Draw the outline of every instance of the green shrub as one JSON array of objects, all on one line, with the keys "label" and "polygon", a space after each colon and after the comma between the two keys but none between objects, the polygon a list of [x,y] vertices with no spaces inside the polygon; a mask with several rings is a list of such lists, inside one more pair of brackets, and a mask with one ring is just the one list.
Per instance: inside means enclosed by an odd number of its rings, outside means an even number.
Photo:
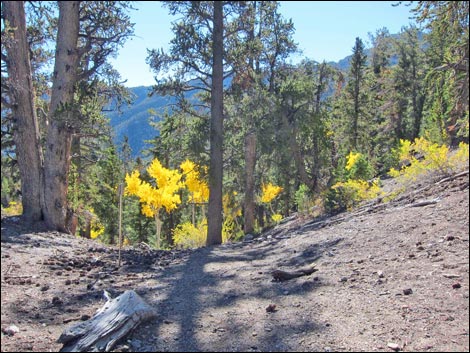
[{"label": "green shrub", "polygon": [[383,194],[383,193],[379,185],[379,181],[377,180],[370,182],[362,180],[351,180],[351,179],[345,182],[339,182],[332,186],[326,195],[325,208],[327,212],[339,212],[351,209],[361,201],[375,198]]},{"label": "green shrub", "polygon": [[308,185],[302,184],[301,184],[298,189],[295,193],[294,197],[297,208],[299,213],[304,215],[308,214],[311,204]]},{"label": "green shrub", "polygon": [[383,193],[379,185],[379,179],[370,182],[366,180],[370,180],[374,175],[374,169],[365,156],[358,152],[350,152],[347,158],[347,162],[345,168],[345,172],[346,180],[335,184],[328,190],[325,196],[325,202],[324,207],[327,212],[334,213],[352,209],[356,205],[361,201],[375,198]]},{"label": "green shrub", "polygon": [[347,158],[346,168],[345,166],[347,179],[362,180],[368,180],[373,177],[375,172],[372,166],[364,155],[358,152],[352,152],[351,150]]}]

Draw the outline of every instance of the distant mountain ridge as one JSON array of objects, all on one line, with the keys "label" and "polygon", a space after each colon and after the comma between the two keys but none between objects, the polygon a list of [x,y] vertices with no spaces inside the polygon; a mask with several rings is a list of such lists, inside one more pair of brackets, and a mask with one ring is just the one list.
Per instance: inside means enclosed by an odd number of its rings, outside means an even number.
[{"label": "distant mountain ridge", "polygon": [[[144,149],[149,146],[144,142],[157,137],[160,132],[150,125],[151,114],[147,111],[152,108],[160,117],[162,115],[166,106],[174,102],[173,98],[168,96],[163,97],[158,95],[148,96],[152,86],[138,86],[129,88],[135,98],[134,102],[129,106],[125,106],[121,107],[121,112],[113,111],[106,114],[110,119],[110,123],[114,132],[114,142],[119,146],[126,135],[132,150],[132,157],[141,156]],[[329,62],[330,65],[342,71],[348,71],[352,54],[336,62]],[[398,58],[391,58],[391,65],[396,64]],[[371,49],[366,49],[366,54],[370,59]]]},{"label": "distant mountain ridge", "polygon": [[123,142],[124,136],[128,137],[129,143],[132,150],[133,157],[141,155],[143,149],[147,148],[145,141],[155,138],[160,132],[150,125],[150,120],[151,116],[148,109],[154,109],[158,114],[162,114],[165,107],[171,103],[171,97],[164,97],[156,95],[149,97],[151,87],[149,85],[130,88],[131,93],[135,96],[133,103],[128,106],[122,106],[120,111],[113,111],[106,114],[110,119],[110,123],[114,134],[113,139],[115,144],[119,145]]}]

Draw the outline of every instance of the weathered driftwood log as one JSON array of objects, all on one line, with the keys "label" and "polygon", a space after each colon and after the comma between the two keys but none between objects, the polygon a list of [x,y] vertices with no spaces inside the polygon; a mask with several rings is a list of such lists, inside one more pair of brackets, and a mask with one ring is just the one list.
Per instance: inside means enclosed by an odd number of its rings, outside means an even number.
[{"label": "weathered driftwood log", "polygon": [[292,271],[286,272],[288,271],[276,270],[272,271],[271,273],[273,277],[273,281],[286,281],[295,278],[303,276],[309,275],[319,270],[317,269],[316,269],[314,264],[307,267],[300,269]]},{"label": "weathered driftwood log", "polygon": [[138,294],[130,290],[113,299],[109,299],[101,309],[90,319],[75,325],[65,330],[58,339],[59,343],[65,344],[60,351],[63,352],[82,352],[86,351],[91,352],[105,351],[107,352],[111,350],[117,341],[124,337],[134,329],[141,323],[156,316],[156,311],[146,303]]}]

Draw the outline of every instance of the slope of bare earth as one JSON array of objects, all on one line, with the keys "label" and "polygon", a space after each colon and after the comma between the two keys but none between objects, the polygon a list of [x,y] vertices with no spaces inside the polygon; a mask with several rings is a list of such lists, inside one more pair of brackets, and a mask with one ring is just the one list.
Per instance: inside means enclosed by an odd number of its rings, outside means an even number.
[{"label": "slope of bare earth", "polygon": [[[115,347],[115,351],[433,351],[469,351],[469,181],[468,173],[444,182],[427,181],[417,184],[389,203],[375,202],[335,216],[316,219],[293,217],[251,241],[188,251],[161,251],[133,248],[123,250],[121,267],[117,268],[118,250],[95,242],[57,233],[35,232],[23,228],[15,218],[2,218],[1,233],[1,350],[6,352],[21,351],[58,351],[62,346],[55,342],[65,328],[89,317],[104,304],[103,289],[110,289],[115,295],[132,288],[157,310],[158,317],[140,326]],[[316,264],[318,272],[281,282],[273,282],[272,270],[294,271],[312,263]]]}]

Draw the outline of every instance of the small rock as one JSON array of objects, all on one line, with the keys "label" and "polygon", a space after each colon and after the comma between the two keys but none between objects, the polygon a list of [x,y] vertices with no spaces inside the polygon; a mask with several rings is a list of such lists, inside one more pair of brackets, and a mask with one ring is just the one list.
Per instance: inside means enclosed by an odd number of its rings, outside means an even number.
[{"label": "small rock", "polygon": [[248,235],[247,233],[244,237],[244,241],[250,241],[254,239],[254,236],[253,235],[248,233]]},{"label": "small rock", "polygon": [[58,296],[54,296],[52,299],[52,305],[58,306],[59,305],[63,304],[63,302]]},{"label": "small rock", "polygon": [[269,304],[266,308],[266,312],[271,313],[277,311],[276,306],[275,304]]},{"label": "small rock", "polygon": [[461,284],[458,282],[457,282],[453,284],[452,287],[454,289],[456,289],[461,288]]},{"label": "small rock", "polygon": [[40,289],[41,291],[45,291],[49,290],[50,286],[49,288],[49,285],[43,285]]},{"label": "small rock", "polygon": [[134,339],[132,342],[132,346],[138,349],[142,346],[142,344],[140,340]]},{"label": "small rock", "polygon": [[339,280],[339,282],[347,282],[348,280],[348,278],[346,277],[341,277]]},{"label": "small rock", "polygon": [[395,351],[399,351],[400,350],[400,346],[398,344],[390,342],[390,343],[387,344],[387,347]]},{"label": "small rock", "polygon": [[379,278],[384,278],[384,274],[383,271],[377,271],[377,274]]},{"label": "small rock", "polygon": [[403,292],[404,295],[409,295],[413,293],[413,292],[411,288],[407,288],[409,289],[404,289]]},{"label": "small rock", "polygon": [[18,327],[15,325],[11,325],[3,329],[2,330],[3,333],[9,336],[13,336],[14,335],[20,331]]},{"label": "small rock", "polygon": [[450,241],[454,240],[455,238],[455,237],[451,235],[447,235],[445,239],[445,240]]},{"label": "small rock", "polygon": [[117,352],[129,352],[130,350],[130,349],[129,345],[123,344],[125,345],[118,346],[116,349]]}]

